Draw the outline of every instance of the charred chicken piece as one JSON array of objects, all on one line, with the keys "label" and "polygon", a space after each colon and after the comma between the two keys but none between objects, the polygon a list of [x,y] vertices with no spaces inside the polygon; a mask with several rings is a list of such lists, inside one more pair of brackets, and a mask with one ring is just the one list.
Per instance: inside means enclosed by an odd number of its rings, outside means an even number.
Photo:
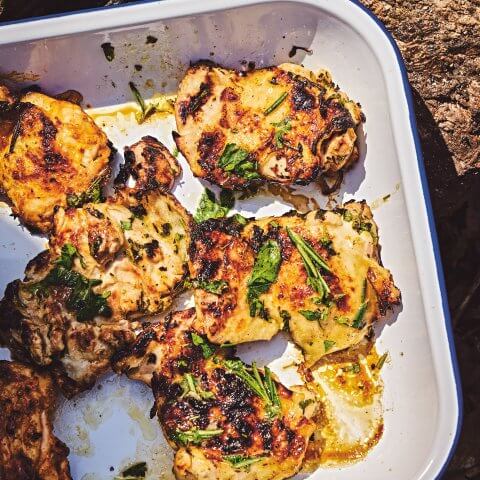
[{"label": "charred chicken piece", "polygon": [[175,109],[177,131],[174,136],[178,148],[188,161],[195,175],[228,189],[242,189],[254,182],[266,181],[287,184],[307,184],[315,180],[319,175],[332,176],[350,167],[358,158],[356,127],[364,120],[359,105],[353,102],[333,84],[329,75],[323,71],[319,76],[298,65],[288,64],[242,72],[207,63],[191,66],[180,84]]},{"label": "charred chicken piece", "polygon": [[163,188],[167,190],[171,190],[173,186],[175,179],[181,172],[181,168],[176,159],[163,144],[153,137],[149,136],[144,136],[140,141],[126,148],[124,154],[125,158],[125,162],[122,166],[119,174],[115,180],[116,185],[124,185],[129,177],[132,177],[136,183],[135,188],[142,191]]},{"label": "charred chicken piece", "polygon": [[25,94],[12,106],[12,96],[5,92],[0,94],[0,102],[3,96],[9,99],[7,112],[0,116],[0,189],[10,200],[13,212],[28,226],[37,231],[46,232],[50,230],[55,207],[77,206],[90,201],[98,201],[102,195],[102,187],[108,177],[113,153],[112,148],[106,136],[87,114],[76,104],[50,97],[41,93],[31,92]]},{"label": "charred chicken piece", "polygon": [[195,297],[197,315],[195,327],[204,333],[214,343],[240,343],[255,340],[268,340],[282,328],[289,330],[295,343],[303,350],[307,366],[311,366],[324,356],[357,344],[369,333],[371,325],[392,306],[400,302],[400,292],[395,286],[390,272],[381,266],[377,228],[370,209],[365,202],[351,202],[331,211],[311,211],[305,214],[293,212],[281,217],[269,217],[247,221],[246,225],[238,223],[234,218],[208,220],[194,227],[190,252],[190,273],[196,286]]},{"label": "charred chicken piece", "polygon": [[0,480],[71,480],[67,458],[69,451],[67,447],[54,436],[51,419],[55,403],[55,392],[52,380],[49,375],[17,362],[0,361],[0,406],[2,413],[0,417]]},{"label": "charred chicken piece", "polygon": [[[118,187],[115,195],[103,203],[89,203],[80,208],[57,209],[49,242],[49,250],[42,253],[29,263],[24,280],[12,282],[7,288],[5,297],[0,304],[0,337],[13,351],[17,358],[51,368],[56,374],[65,393],[70,396],[92,385],[98,376],[109,369],[111,356],[120,348],[134,340],[139,318],[162,312],[170,306],[174,298],[183,288],[183,282],[188,272],[187,257],[190,217],[171,193],[158,188],[150,191],[153,181],[148,178],[160,170],[144,168],[138,163],[144,182],[140,181],[133,187]],[[162,163],[170,160],[165,155],[155,163],[164,171]]]},{"label": "charred chicken piece", "polygon": [[311,418],[317,408],[312,394],[304,390],[290,391],[274,379],[270,370],[247,365],[232,355],[231,349],[215,347],[194,329],[194,308],[171,315],[162,323],[156,323],[148,327],[140,334],[135,343],[116,357],[115,368],[132,378],[151,384],[155,399],[153,413],[157,414],[168,441],[175,450],[174,471],[177,479],[283,479],[294,475],[301,467],[309,439],[315,428]]}]

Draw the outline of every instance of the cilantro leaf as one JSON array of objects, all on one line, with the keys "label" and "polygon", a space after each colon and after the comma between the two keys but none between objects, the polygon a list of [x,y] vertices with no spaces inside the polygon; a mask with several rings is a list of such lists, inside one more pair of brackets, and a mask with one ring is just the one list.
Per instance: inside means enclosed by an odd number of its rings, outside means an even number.
[{"label": "cilantro leaf", "polygon": [[242,148],[233,143],[228,143],[218,161],[218,166],[224,170],[225,172],[234,173],[248,180],[258,179],[261,176],[256,172],[257,166],[255,161],[250,160],[250,153]]},{"label": "cilantro leaf", "polygon": [[280,266],[281,260],[281,253],[280,248],[277,242],[273,240],[268,240],[261,247],[256,258],[250,277],[247,284],[247,300],[250,307],[250,314],[253,318],[258,315],[263,318],[267,318],[263,303],[258,299],[260,295],[268,291],[272,283],[276,280]]},{"label": "cilantro leaf", "polygon": [[225,217],[234,205],[234,200],[233,195],[229,196],[224,193],[220,193],[220,202],[217,202],[215,195],[211,190],[205,189],[202,195],[194,216],[195,221],[199,223],[212,218],[220,218]]}]

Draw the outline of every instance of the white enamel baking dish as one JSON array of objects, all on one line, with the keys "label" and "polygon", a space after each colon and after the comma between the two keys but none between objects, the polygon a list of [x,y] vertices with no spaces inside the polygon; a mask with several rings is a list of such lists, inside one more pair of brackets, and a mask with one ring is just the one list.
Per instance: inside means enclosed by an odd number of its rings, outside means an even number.
[{"label": "white enamel baking dish", "polygon": [[[240,67],[243,60],[252,61],[258,66],[294,61],[315,69],[326,66],[344,91],[362,104],[366,117],[360,164],[349,173],[337,199],[342,202],[351,198],[363,199],[380,206],[374,211],[380,230],[383,263],[391,270],[403,296],[403,307],[386,322],[377,343],[379,351],[389,351],[391,360],[384,369],[385,432],[379,444],[364,461],[348,467],[314,472],[312,479],[425,480],[440,478],[454,447],[461,421],[461,394],[437,240],[406,73],[398,49],[377,20],[361,6],[348,0],[277,1],[273,0],[170,0],[137,4],[5,25],[0,28],[0,73],[14,71],[35,74],[27,83],[38,83],[48,92],[57,93],[66,89],[78,89],[92,107],[105,107],[131,100],[127,82],[133,79],[145,94],[174,91],[189,61],[205,58],[230,66]],[[155,465],[150,478],[169,478],[170,456],[155,421],[147,419],[152,400],[148,388],[108,375],[99,388],[61,406],[56,423],[56,432],[73,449],[70,458],[74,480],[110,479],[127,463],[144,459]],[[32,236],[9,216],[8,207],[0,207],[0,238],[1,292],[8,281],[22,276],[26,262],[45,246],[45,239]],[[146,133],[158,136],[171,148],[172,120],[159,126],[148,124],[123,132],[109,133],[119,148]],[[192,211],[203,188],[184,164],[184,174],[175,194]],[[240,205],[246,213],[261,215],[284,212],[290,208],[277,199],[262,197]],[[276,339],[271,345],[259,344],[247,347],[248,356],[266,361],[275,358],[285,347],[285,339]],[[115,61],[107,63],[99,44],[110,41],[115,47]],[[300,50],[292,60],[287,56],[293,44],[314,50],[311,56]],[[159,38],[156,44],[146,43],[147,34]],[[386,204],[377,200],[390,193],[391,197]],[[133,64],[143,64],[141,72],[134,71]]]}]

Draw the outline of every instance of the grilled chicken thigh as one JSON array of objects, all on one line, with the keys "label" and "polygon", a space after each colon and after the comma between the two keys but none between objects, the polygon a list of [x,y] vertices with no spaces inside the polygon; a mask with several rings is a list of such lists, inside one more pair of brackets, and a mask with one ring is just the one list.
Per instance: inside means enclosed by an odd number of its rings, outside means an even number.
[{"label": "grilled chicken thigh", "polygon": [[67,457],[69,450],[63,443],[54,436],[51,419],[55,402],[55,392],[50,376],[17,362],[0,361],[0,406],[1,410],[0,421],[0,480],[71,480]]},{"label": "grilled chicken thigh", "polygon": [[190,67],[180,84],[175,107],[177,130],[174,135],[178,148],[188,161],[195,175],[228,189],[241,189],[256,181],[268,181],[286,184],[307,184],[321,175],[329,176],[346,169],[358,159],[355,129],[363,119],[359,106],[347,98],[333,83],[327,73],[315,75],[310,71],[297,65],[289,64],[242,72],[204,63]]},{"label": "grilled chicken thigh", "polygon": [[[75,206],[101,197],[101,189],[109,174],[112,155],[112,149],[106,136],[87,114],[76,104],[50,97],[41,93],[31,92],[24,94],[14,105],[10,100],[8,108],[0,108],[0,188],[10,200],[14,214],[19,216],[24,223],[37,230],[44,232],[50,231],[55,206]],[[5,91],[0,97],[1,102],[3,97],[11,98]]]},{"label": "grilled chicken thigh", "polygon": [[268,340],[282,328],[289,329],[296,344],[303,350],[307,367],[312,365],[325,355],[355,345],[365,337],[374,321],[390,307],[400,302],[400,292],[394,285],[391,273],[380,265],[377,228],[373,220],[370,208],[363,202],[351,202],[331,211],[312,211],[306,214],[292,213],[279,217],[269,217],[248,221],[244,226],[233,218],[208,220],[196,226],[193,232],[190,253],[190,271],[196,285],[195,296],[197,315],[195,327],[207,335],[210,341],[219,344],[227,342],[240,343],[255,340]]},{"label": "grilled chicken thigh", "polygon": [[230,348],[214,347],[195,330],[195,310],[191,309],[168,316],[164,321],[145,328],[134,344],[116,356],[114,368],[125,373],[131,378],[150,383],[156,400],[152,414],[157,414],[168,441],[176,451],[174,462],[174,473],[178,479],[282,479],[290,477],[300,469],[310,437],[316,427],[311,418],[317,408],[312,394],[306,390],[290,391],[274,379],[269,369],[259,370],[255,365],[249,366],[233,356]]},{"label": "grilled chicken thigh", "polygon": [[[188,271],[187,256],[190,216],[167,190],[179,170],[170,169],[175,163],[162,145],[150,138],[147,146],[152,149],[150,155],[135,159],[136,170],[141,172],[134,187],[128,187],[120,181],[116,194],[103,203],[89,203],[80,208],[59,208],[55,215],[48,250],[39,255],[29,263],[24,280],[11,283],[0,306],[0,335],[18,357],[43,366],[50,366],[59,376],[64,390],[68,395],[90,386],[98,376],[109,368],[110,357],[119,348],[134,340],[138,317],[158,313],[169,307],[175,296],[183,287],[183,282]],[[136,147],[139,156],[145,151],[140,142]]]}]

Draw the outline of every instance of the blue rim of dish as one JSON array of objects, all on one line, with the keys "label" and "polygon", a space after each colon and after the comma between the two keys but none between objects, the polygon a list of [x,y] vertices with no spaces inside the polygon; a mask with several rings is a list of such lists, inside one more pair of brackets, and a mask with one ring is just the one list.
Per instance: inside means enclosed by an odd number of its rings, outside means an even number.
[{"label": "blue rim of dish", "polygon": [[411,131],[413,136],[424,199],[426,207],[431,239],[433,247],[438,280],[442,299],[442,307],[444,315],[451,359],[455,381],[458,403],[458,412],[457,425],[454,440],[445,462],[436,478],[440,480],[445,472],[456,449],[460,436],[463,417],[463,395],[461,387],[461,380],[456,352],[444,274],[440,250],[426,172],[416,121],[411,88],[408,78],[406,67],[401,52],[392,35],[375,15],[357,0],[348,0],[353,4],[359,8],[371,18],[382,31],[392,46],[394,50],[401,72],[404,90],[408,106]]},{"label": "blue rim of dish", "polygon": [[[442,262],[436,227],[421,146],[415,115],[412,92],[402,54],[392,35],[378,18],[358,0],[348,0],[354,5],[365,13],[373,20],[383,33],[393,48],[401,73],[404,91],[407,101],[409,113],[410,126],[416,152],[417,161],[426,209],[437,272],[437,277],[442,299],[442,308],[445,320],[446,328],[458,402],[458,411],[457,426],[453,443],[449,453],[436,479],[441,479],[447,468],[458,444],[463,417],[463,395],[461,387],[461,380],[456,353],[449,306]],[[124,4],[84,9],[74,11],[11,21],[0,22],[0,28],[5,25],[16,24],[84,13],[102,10],[123,8],[129,6],[149,3],[153,3],[159,0],[139,0]]]}]

